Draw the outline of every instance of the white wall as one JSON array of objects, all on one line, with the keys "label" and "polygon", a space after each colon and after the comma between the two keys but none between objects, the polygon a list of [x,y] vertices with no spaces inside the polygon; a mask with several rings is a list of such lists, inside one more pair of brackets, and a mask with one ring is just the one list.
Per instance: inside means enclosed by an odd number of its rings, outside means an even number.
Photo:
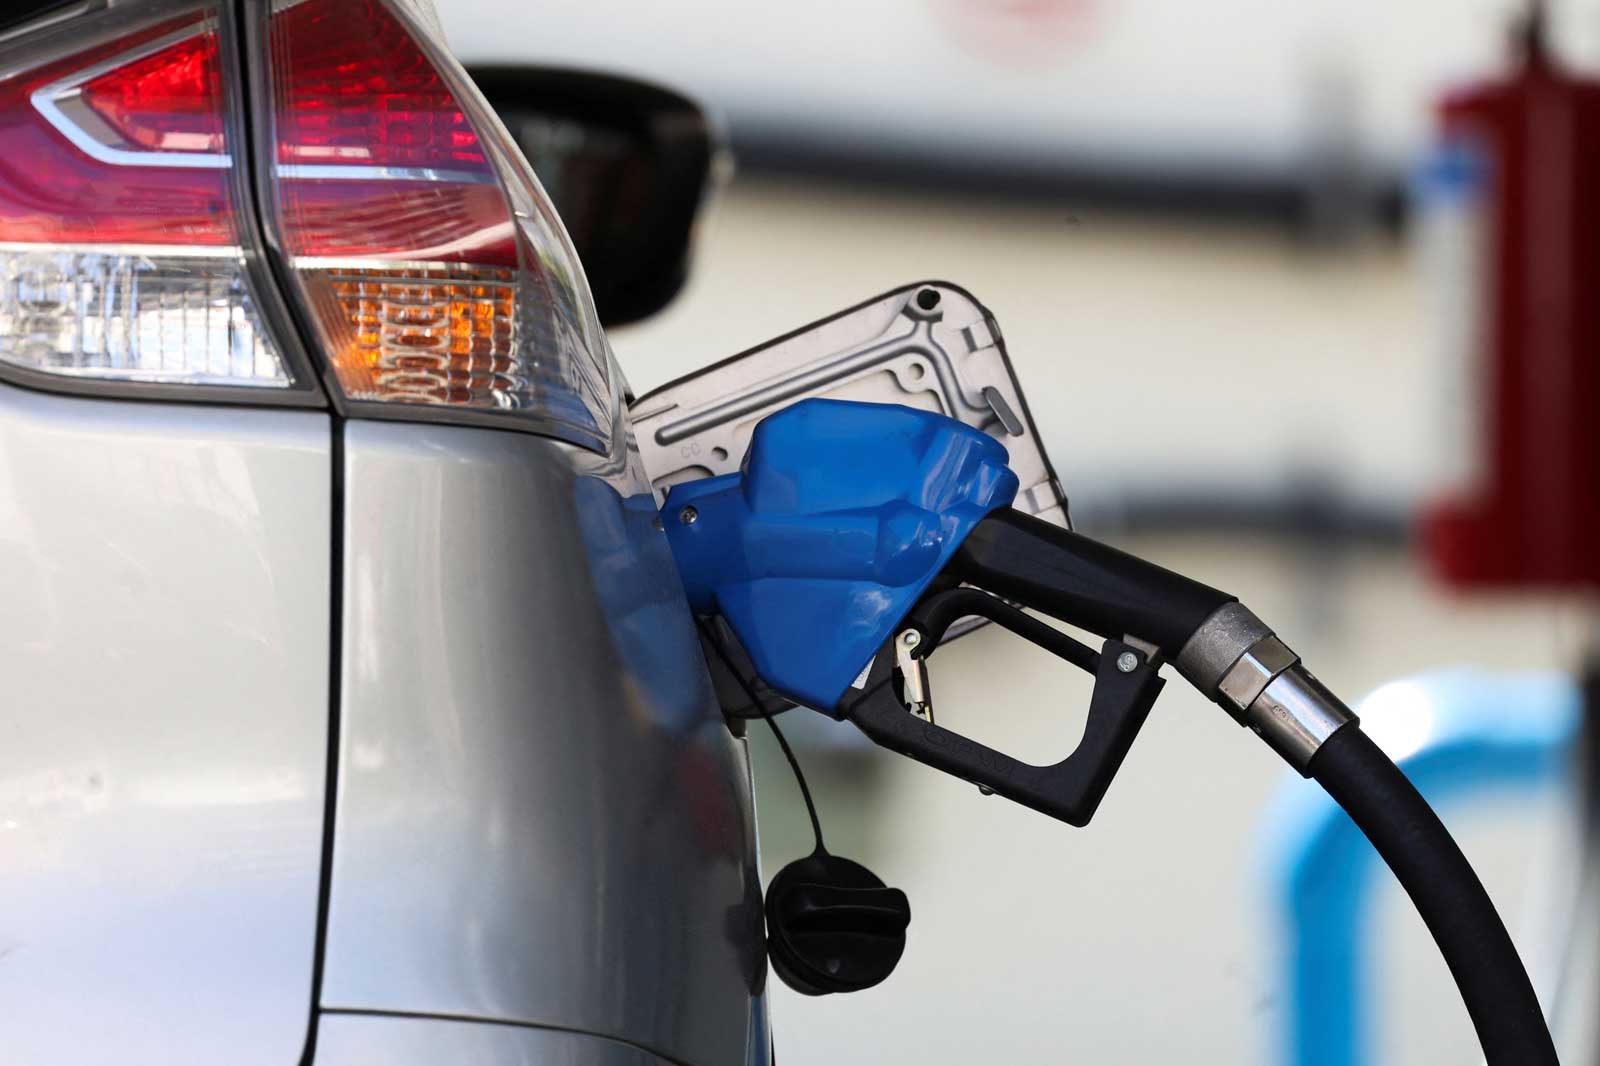
[{"label": "white wall", "polygon": [[[832,140],[933,144],[958,154],[994,149],[1052,160],[1202,164],[1229,171],[1292,168],[1332,130],[1355,139],[1361,152],[1394,165],[1406,165],[1426,136],[1430,100],[1444,84],[1497,65],[1514,0],[1300,0],[1037,0],[1024,4],[992,0],[812,0],[803,4],[735,0],[552,0],[515,4],[502,0],[436,0],[452,45],[464,60],[523,60],[589,65],[650,76],[698,94],[742,126],[821,131]],[[1600,61],[1600,5],[1593,0],[1553,0],[1562,51],[1583,64]]]}]

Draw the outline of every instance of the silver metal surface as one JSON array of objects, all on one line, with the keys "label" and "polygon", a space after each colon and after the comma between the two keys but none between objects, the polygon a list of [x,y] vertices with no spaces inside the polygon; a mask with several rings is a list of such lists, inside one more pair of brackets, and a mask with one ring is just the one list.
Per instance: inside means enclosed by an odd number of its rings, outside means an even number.
[{"label": "silver metal surface", "polygon": [[279,164],[274,167],[274,174],[281,178],[321,180],[354,180],[446,182],[452,184],[497,184],[500,179],[494,172],[415,167],[400,167],[354,164]]},{"label": "silver metal surface", "polygon": [[88,244],[82,243],[52,243],[44,245],[31,242],[0,241],[0,251],[50,255],[61,254],[94,254],[108,257],[175,256],[187,259],[204,258],[226,259],[238,261],[244,257],[239,245],[162,245],[127,243]]},{"label": "silver metal surface", "polygon": [[756,1033],[764,949],[747,755],[721,719],[664,534],[654,527],[655,505],[641,471],[603,471],[589,452],[528,435],[430,425],[350,422],[346,428],[343,674],[336,831],[322,998],[326,1007],[493,1018],[601,1033],[698,1066],[743,1064]]},{"label": "silver metal surface", "polygon": [[1208,698],[1217,699],[1217,689],[1222,678],[1247,650],[1258,641],[1272,635],[1272,630],[1244,605],[1235,601],[1218,608],[1195,632],[1180,651],[1174,665],[1180,674]]},{"label": "silver metal surface", "polygon": [[1225,674],[1218,685],[1219,700],[1224,701],[1236,712],[1243,712],[1253,703],[1272,680],[1300,659],[1275,636],[1267,636],[1254,643]]},{"label": "silver metal surface", "polygon": [[0,820],[0,1061],[19,1066],[169,1066],[174,1063],[293,1064],[301,1053],[309,1016],[324,815],[328,677],[330,550],[330,430],[326,415],[65,398],[0,386]]},{"label": "silver metal surface", "polygon": [[1119,655],[1116,664],[1119,671],[1125,673],[1131,673],[1139,666],[1139,659],[1138,655],[1130,651],[1125,651]]},{"label": "silver metal surface", "polygon": [[322,1017],[313,1066],[671,1066],[667,1061],[637,1047],[591,1035],[555,1029],[433,1018],[328,1013]]},{"label": "silver metal surface", "polygon": [[1356,715],[1302,666],[1296,664],[1288,668],[1267,685],[1246,711],[1245,722],[1301,774],[1307,773],[1311,758],[1329,736],[1341,726],[1356,720]]},{"label": "silver metal surface", "polygon": [[[643,459],[658,493],[677,483],[737,470],[759,419],[802,399],[814,397],[899,404],[942,413],[990,433],[1004,443],[1021,484],[1015,507],[1059,525],[1068,525],[1067,502],[1032,424],[998,327],[986,309],[964,291],[945,283],[929,282],[907,287],[715,365],[643,396],[630,407]],[[922,307],[928,293],[938,298]]]},{"label": "silver metal surface", "polygon": [[1158,645],[1130,634],[1124,634],[1121,638],[1122,643],[1128,645],[1144,655],[1151,664],[1158,667],[1163,663],[1162,652]]},{"label": "silver metal surface", "polygon": [[[907,629],[900,634],[895,642],[895,653],[896,667],[903,680],[905,699],[913,713],[932,719],[926,659],[914,657],[913,652],[921,643],[921,635],[916,629]],[[870,672],[870,662],[867,668]]]}]

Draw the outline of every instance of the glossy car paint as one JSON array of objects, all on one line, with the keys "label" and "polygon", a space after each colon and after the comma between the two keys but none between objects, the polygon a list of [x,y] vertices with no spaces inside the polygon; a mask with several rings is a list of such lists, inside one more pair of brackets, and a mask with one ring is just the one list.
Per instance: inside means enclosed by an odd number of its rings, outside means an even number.
[{"label": "glossy car paint", "polygon": [[[748,757],[722,720],[636,451],[607,458],[520,432],[417,423],[432,410],[371,412],[405,421],[346,423],[334,414],[207,406],[223,394],[111,384],[100,401],[0,387],[0,1064],[478,1064],[585,1063],[768,1064],[762,926]],[[11,384],[71,391],[82,381],[34,376]],[[252,280],[267,294],[275,282],[263,262]],[[288,345],[288,317],[271,323]]]},{"label": "glossy car paint", "polygon": [[77,399],[0,386],[0,1006],[0,1060],[7,1063],[139,1066],[205,1062],[283,1066],[299,1060],[310,1016],[327,766],[330,572],[330,422],[324,414]]},{"label": "glossy car paint", "polygon": [[668,1062],[629,1044],[590,1035],[527,1026],[355,1014],[328,1014],[323,1017],[316,1059],[317,1066],[669,1066]]},{"label": "glossy car paint", "polygon": [[335,835],[322,997],[323,1007],[494,1019],[603,1034],[681,1062],[729,1066],[764,1056],[762,924],[746,754],[721,718],[646,479],[636,462],[606,459],[526,433],[352,421],[344,429],[343,645]]}]

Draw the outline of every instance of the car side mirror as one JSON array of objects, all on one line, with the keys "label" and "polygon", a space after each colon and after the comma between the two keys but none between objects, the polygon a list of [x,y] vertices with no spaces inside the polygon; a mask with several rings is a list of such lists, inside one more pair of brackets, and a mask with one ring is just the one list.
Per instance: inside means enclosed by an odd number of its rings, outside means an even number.
[{"label": "car side mirror", "polygon": [[687,278],[693,226],[710,184],[726,167],[727,153],[717,132],[699,105],[674,91],[629,78],[562,68],[503,65],[471,67],[467,70],[522,149],[556,207],[572,239],[587,276],[601,322],[608,327],[640,321],[667,306]]}]

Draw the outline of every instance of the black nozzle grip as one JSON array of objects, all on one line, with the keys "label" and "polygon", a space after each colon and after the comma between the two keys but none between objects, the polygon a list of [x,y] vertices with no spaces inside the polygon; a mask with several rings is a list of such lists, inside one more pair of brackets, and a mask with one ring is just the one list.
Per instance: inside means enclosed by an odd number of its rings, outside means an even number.
[{"label": "black nozzle grip", "polygon": [[1082,739],[1070,756],[1054,765],[1042,766],[1025,763],[907,711],[890,687],[891,651],[887,646],[871,664],[864,689],[841,701],[841,713],[877,744],[1077,827],[1088,824],[1137,735],[1163,685],[1157,669],[1139,649],[1109,638],[1095,661],[1095,683]]},{"label": "black nozzle grip", "polygon": [[1236,597],[1083,536],[1013,509],[1000,509],[979,523],[966,538],[944,573],[1107,638],[1134,637],[1157,646],[1168,659],[1175,659],[1189,639],[1216,610]]}]

